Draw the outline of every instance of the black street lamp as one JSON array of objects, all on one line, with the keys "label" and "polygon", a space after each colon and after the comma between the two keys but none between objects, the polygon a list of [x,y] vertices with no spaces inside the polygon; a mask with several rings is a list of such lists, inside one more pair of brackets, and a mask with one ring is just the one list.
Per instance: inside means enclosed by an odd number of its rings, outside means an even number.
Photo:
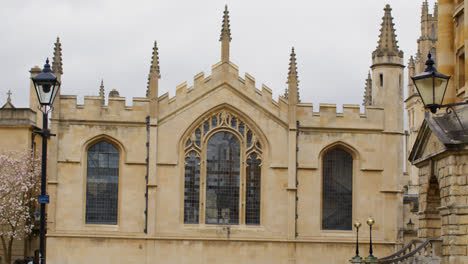
[{"label": "black street lamp", "polygon": [[376,259],[373,255],[372,238],[372,226],[374,225],[375,221],[372,217],[369,217],[367,220],[367,224],[369,225],[370,229],[370,239],[369,256],[365,259],[368,260],[376,260]]},{"label": "black street lamp", "polygon": [[416,88],[423,102],[425,108],[429,108],[432,113],[436,113],[437,109],[443,107],[451,107],[457,104],[442,105],[443,100],[448,84],[449,80],[451,76],[449,76],[439,73],[434,66],[434,62],[431,58],[431,54],[428,52],[428,59],[425,64],[427,66],[423,72],[411,77]]},{"label": "black street lamp", "polygon": [[356,220],[355,224],[354,222],[354,226],[356,229],[356,256],[352,258],[354,259],[352,260],[362,260],[362,259],[359,255],[359,248],[358,235],[359,229],[361,226],[361,222],[358,221],[360,220]]},{"label": "black street lamp", "polygon": [[41,110],[43,114],[43,123],[42,130],[35,132],[42,136],[42,160],[41,193],[38,198],[38,202],[40,203],[40,259],[39,263],[44,264],[45,262],[45,205],[49,202],[49,198],[46,194],[46,179],[47,161],[46,163],[47,155],[47,141],[50,136],[55,136],[48,130],[48,113],[51,109],[51,107],[60,87],[60,83],[56,76],[52,73],[48,58],[42,72],[36,76],[31,78],[33,82],[40,105],[44,107]]}]

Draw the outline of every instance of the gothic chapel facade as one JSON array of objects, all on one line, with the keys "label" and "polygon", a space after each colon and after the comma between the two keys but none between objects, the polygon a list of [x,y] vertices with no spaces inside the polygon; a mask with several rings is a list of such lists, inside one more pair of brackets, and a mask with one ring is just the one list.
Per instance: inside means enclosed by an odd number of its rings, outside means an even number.
[{"label": "gothic chapel facade", "polygon": [[[77,95],[57,95],[51,120],[51,130],[58,135],[50,140],[48,191],[51,202],[48,207],[47,260],[49,264],[86,263],[318,263],[345,263],[355,252],[355,231],[352,225],[357,218],[363,222],[371,215],[376,221],[372,235],[376,257],[390,255],[399,244],[398,231],[402,224],[402,205],[401,178],[403,174],[403,52],[398,49],[390,6],[386,5],[377,49],[372,54],[372,77],[367,92],[365,112],[361,114],[359,105],[344,105],[342,113],[336,113],[336,105],[320,104],[319,111],[314,113],[312,104],[300,102],[295,50],[291,52],[287,92],[276,101],[272,99],[272,91],[263,84],[260,91],[251,75],[238,76],[238,67],[231,62],[229,54],[231,35],[227,7],[224,13],[221,34],[221,61],[213,65],[211,75],[196,74],[192,88],[184,84],[178,86],[174,97],[158,96],[159,64],[157,47],[155,42],[146,98],[134,98],[131,106],[125,106],[125,98],[119,96],[117,91],[111,91],[106,105],[103,85],[98,96],[85,96],[83,105],[77,103]],[[52,68],[59,79],[62,74],[61,45],[57,40]],[[361,228],[362,256],[367,256],[368,227]],[[37,109],[35,94],[31,87],[31,109]],[[40,68],[32,68],[32,77],[40,72]]]}]

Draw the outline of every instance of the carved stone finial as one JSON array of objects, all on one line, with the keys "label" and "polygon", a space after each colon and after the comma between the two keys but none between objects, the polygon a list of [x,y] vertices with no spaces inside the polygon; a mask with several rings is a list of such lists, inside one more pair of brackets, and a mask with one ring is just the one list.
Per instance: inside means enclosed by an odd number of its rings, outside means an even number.
[{"label": "carved stone finial", "polygon": [[7,97],[8,95],[7,99],[7,103],[11,103],[11,94],[12,94],[10,89],[7,93]]},{"label": "carved stone finial", "polygon": [[230,42],[232,40],[231,36],[229,20],[229,13],[227,5],[225,5],[225,8],[223,17],[223,21],[220,38],[220,41],[226,40]]},{"label": "carved stone finial", "polygon": [[160,79],[161,75],[160,76],[159,56],[157,42],[155,39],[154,43],[150,68],[148,79],[146,95],[146,97],[149,97],[151,92],[150,91],[150,79]]},{"label": "carved stone finial", "polygon": [[415,62],[413,56],[410,56],[410,58],[408,64],[408,68],[415,68]]},{"label": "carved stone finial", "polygon": [[[298,85],[299,84],[297,68],[296,57],[295,50],[293,46],[291,51],[290,58],[289,68],[288,77],[288,82],[287,80],[288,88],[288,99],[290,94],[291,96],[295,94],[297,98],[297,102],[300,102],[300,99]],[[293,89],[294,91],[290,90]]]},{"label": "carved stone finial", "polygon": [[372,105],[372,80],[370,70],[368,73],[368,76],[366,80],[365,93],[364,91],[363,105],[365,106]]},{"label": "carved stone finial", "polygon": [[288,92],[288,88],[285,88],[285,91],[283,97],[286,99],[288,99],[288,95],[289,97]]},{"label": "carved stone finial", "polygon": [[103,98],[104,98],[105,94],[103,80],[102,78],[101,81],[99,96]]},{"label": "carved stone finial", "polygon": [[392,56],[397,56],[403,59],[403,52],[399,50],[399,46],[397,44],[396,36],[394,27],[393,18],[391,14],[391,8],[388,3],[384,9],[385,13],[382,19],[383,21],[381,25],[380,34],[377,49],[373,53],[373,57],[378,56],[385,56],[383,55]]},{"label": "carved stone finial", "polygon": [[63,73],[62,53],[62,50],[60,40],[58,36],[55,45],[53,58],[52,63],[52,70],[55,75],[62,75]]},{"label": "carved stone finial", "polygon": [[12,94],[10,89],[7,93],[7,101],[0,109],[9,108],[15,108],[15,107],[11,102],[11,96]]},{"label": "carved stone finial", "polygon": [[230,62],[229,61],[230,46],[231,36],[229,20],[229,12],[226,4],[223,17],[223,21],[220,38],[221,44],[221,61],[224,63]]}]

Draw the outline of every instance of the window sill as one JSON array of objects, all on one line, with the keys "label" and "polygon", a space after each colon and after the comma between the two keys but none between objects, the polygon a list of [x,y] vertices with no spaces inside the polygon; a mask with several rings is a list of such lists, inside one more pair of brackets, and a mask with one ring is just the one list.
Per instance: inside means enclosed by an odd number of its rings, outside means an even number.
[{"label": "window sill", "polygon": [[265,231],[265,230],[264,226],[260,225],[244,225],[246,224],[238,225],[225,225],[219,224],[221,225],[211,224],[183,224],[183,229],[185,230],[202,231],[211,231],[209,230],[216,231],[228,227],[232,230],[239,231],[253,231],[260,232]]},{"label": "window sill", "polygon": [[88,231],[100,231],[104,232],[113,231],[119,231],[119,225],[115,225],[97,224],[84,224],[83,226],[83,230]]}]

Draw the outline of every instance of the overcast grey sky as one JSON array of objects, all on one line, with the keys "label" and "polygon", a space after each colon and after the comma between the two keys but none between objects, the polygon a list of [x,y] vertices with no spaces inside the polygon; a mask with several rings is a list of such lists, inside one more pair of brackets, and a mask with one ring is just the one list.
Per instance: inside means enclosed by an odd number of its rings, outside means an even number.
[{"label": "overcast grey sky", "polygon": [[[154,40],[158,40],[161,74],[159,95],[169,92],[172,97],[178,84],[187,81],[190,87],[193,83],[193,76],[203,71],[206,77],[211,74],[211,66],[220,60],[220,45],[219,38],[224,4],[229,6],[232,39],[231,44],[231,61],[239,66],[241,78],[246,72],[256,78],[256,85],[260,90],[262,82],[272,89],[274,100],[285,91],[290,50],[293,45],[296,49],[302,102],[311,102],[318,108],[318,103],[361,104],[365,81],[371,62],[371,53],[376,47],[385,4],[391,4],[399,46],[404,52],[405,65],[410,56],[415,54],[417,47],[416,41],[420,34],[420,14],[423,0],[366,0],[352,1],[346,0],[324,1],[220,0],[135,0],[131,1],[111,0],[51,0],[47,1],[24,0],[20,1],[2,1],[0,12],[1,65],[0,106],[5,103],[7,90],[12,89],[13,104],[17,107],[24,107],[29,105],[29,69],[35,65],[43,66],[46,57],[51,57],[55,40],[58,35],[62,43],[63,61],[62,94],[77,94],[81,99],[85,95],[98,95],[100,79],[104,79],[106,93],[115,88],[125,97],[144,97]],[[430,0],[429,4],[431,13],[435,0]]]}]

